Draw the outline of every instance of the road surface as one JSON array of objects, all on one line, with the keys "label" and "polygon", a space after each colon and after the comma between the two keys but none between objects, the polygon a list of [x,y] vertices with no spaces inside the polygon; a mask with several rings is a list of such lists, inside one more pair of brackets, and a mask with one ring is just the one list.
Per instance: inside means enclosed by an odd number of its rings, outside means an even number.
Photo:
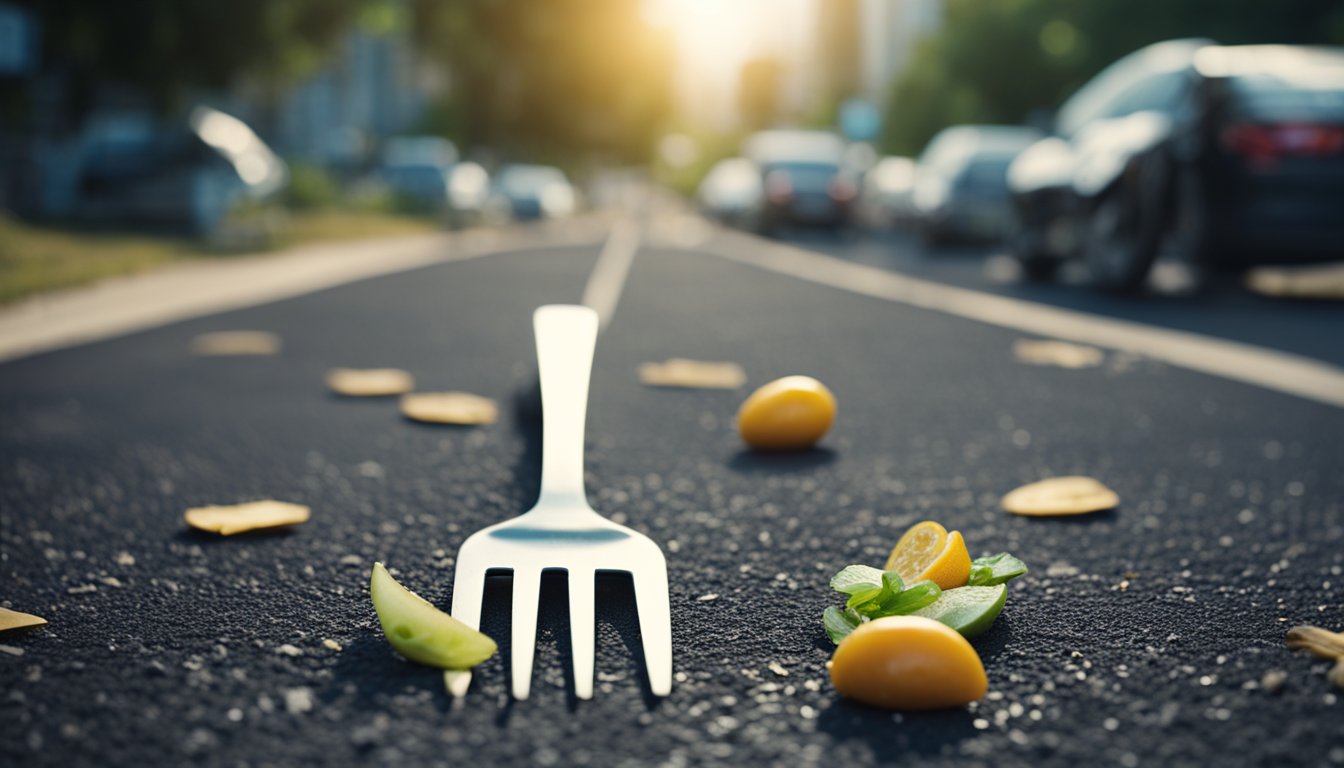
[{"label": "road surface", "polygon": [[[603,244],[528,247],[394,274],[0,365],[1,604],[47,617],[48,627],[0,635],[0,755],[25,766],[242,765],[873,765],[899,762],[951,766],[1344,764],[1344,694],[1325,680],[1326,663],[1285,650],[1284,631],[1299,622],[1344,629],[1344,409],[1132,353],[1109,352],[1104,365],[1082,371],[1020,364],[1010,350],[1023,331],[816,283],[726,257],[771,259],[775,245],[709,230],[678,237],[676,225],[645,223],[596,354],[588,422],[588,488],[595,508],[661,542],[670,564],[676,683],[664,701],[647,694],[629,581],[600,584],[597,696],[581,703],[571,694],[564,583],[545,581],[532,699],[508,700],[508,579],[491,580],[482,628],[502,644],[456,707],[436,671],[402,661],[382,638],[366,589],[375,559],[436,605],[449,605],[454,552],[470,532],[526,509],[537,493],[540,455],[530,322],[534,307],[584,297]],[[974,641],[990,677],[990,695],[965,710],[893,716],[839,699],[824,670],[831,648],[820,623],[830,574],[851,563],[879,564],[905,527],[929,517],[963,532],[974,554],[1011,550],[1030,565],[992,631]],[[813,374],[833,389],[840,404],[837,424],[818,450],[768,457],[742,450],[732,416],[747,392],[644,389],[634,375],[639,363],[676,356],[740,362],[754,387],[783,374]],[[392,401],[339,399],[324,392],[323,375],[332,366],[398,366],[413,372],[422,389],[463,389],[503,404],[500,423],[478,429],[406,423]],[[1070,520],[1013,518],[996,507],[1001,494],[1023,483],[1062,473],[1095,475],[1121,494],[1118,510]],[[288,533],[218,538],[184,528],[186,507],[273,497],[312,506],[312,521]],[[271,330],[285,340],[280,356],[201,359],[187,350],[197,333],[234,329]],[[1328,361],[1339,349],[1291,338],[1282,349]],[[1340,311],[1330,308],[1302,327],[1339,338]],[[1263,344],[1253,329],[1223,337]],[[1101,316],[1129,311],[1106,300]]]}]

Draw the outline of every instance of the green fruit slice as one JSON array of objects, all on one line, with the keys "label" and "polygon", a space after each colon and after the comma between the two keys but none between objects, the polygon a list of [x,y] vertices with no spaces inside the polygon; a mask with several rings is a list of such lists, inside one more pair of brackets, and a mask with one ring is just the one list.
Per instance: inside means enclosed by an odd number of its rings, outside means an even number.
[{"label": "green fruit slice", "polygon": [[994,586],[968,586],[945,590],[935,602],[910,614],[936,620],[952,628],[967,638],[975,637],[988,629],[999,615],[1006,601],[1007,588],[1004,583]]},{"label": "green fruit slice", "polygon": [[370,594],[385,635],[395,650],[412,661],[445,669],[466,670],[480,663],[496,653],[497,645],[491,638],[444,613],[397,582],[381,563],[375,563],[371,577]]}]

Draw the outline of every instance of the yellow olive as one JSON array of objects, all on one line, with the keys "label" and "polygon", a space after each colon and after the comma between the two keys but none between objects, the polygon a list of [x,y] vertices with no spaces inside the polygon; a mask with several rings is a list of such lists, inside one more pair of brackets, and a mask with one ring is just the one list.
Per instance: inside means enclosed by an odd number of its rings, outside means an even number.
[{"label": "yellow olive", "polygon": [[840,694],[872,706],[896,710],[926,710],[961,706],[984,696],[987,690],[987,678],[980,658],[969,642],[956,631],[938,621],[916,616],[890,616],[862,624],[841,642],[828,666],[834,686]]},{"label": "yellow olive", "polygon": [[828,431],[835,417],[836,403],[834,396],[821,382],[806,376],[788,376],[768,383],[756,390],[744,401],[737,415],[738,429],[744,441],[753,448],[764,450],[799,450],[812,446]]}]

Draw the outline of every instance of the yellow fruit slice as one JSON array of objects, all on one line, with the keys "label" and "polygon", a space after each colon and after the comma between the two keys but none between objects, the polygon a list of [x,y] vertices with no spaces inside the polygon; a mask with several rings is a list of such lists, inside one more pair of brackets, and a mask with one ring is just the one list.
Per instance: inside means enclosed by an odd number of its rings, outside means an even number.
[{"label": "yellow fruit slice", "polygon": [[1083,476],[1067,476],[1043,480],[1017,488],[1003,497],[1002,505],[1005,510],[1014,514],[1030,516],[1055,516],[1083,514],[1111,509],[1119,505],[1120,499],[1116,493],[1095,479]]},{"label": "yellow fruit slice", "polygon": [[924,521],[911,527],[900,539],[886,562],[884,570],[896,570],[908,585],[921,580],[932,580],[942,589],[951,589],[965,585],[969,576],[971,559],[962,534],[955,531],[949,534],[942,525],[934,521]]},{"label": "yellow fruit slice", "polygon": [[905,582],[913,582],[937,557],[946,547],[948,536],[946,529],[940,524],[934,521],[924,521],[913,526],[904,533],[892,551],[883,570],[896,570]]},{"label": "yellow fruit slice", "polygon": [[968,581],[972,560],[962,534],[958,531],[949,532],[946,546],[938,555],[913,581],[931,580],[944,590],[948,590],[964,586]]}]

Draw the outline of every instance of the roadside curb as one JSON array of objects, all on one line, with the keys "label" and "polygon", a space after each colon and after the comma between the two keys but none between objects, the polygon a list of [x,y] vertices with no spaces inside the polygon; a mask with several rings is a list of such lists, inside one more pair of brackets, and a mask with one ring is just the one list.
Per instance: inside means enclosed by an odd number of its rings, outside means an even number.
[{"label": "roadside curb", "polygon": [[575,246],[598,242],[607,235],[607,222],[595,218],[510,230],[491,229],[432,233],[367,240],[309,244],[278,253],[184,262],[137,275],[113,278],[90,285],[32,297],[0,310],[0,363],[48,351],[118,336],[181,320],[262,304],[378,276],[529,247]]}]

